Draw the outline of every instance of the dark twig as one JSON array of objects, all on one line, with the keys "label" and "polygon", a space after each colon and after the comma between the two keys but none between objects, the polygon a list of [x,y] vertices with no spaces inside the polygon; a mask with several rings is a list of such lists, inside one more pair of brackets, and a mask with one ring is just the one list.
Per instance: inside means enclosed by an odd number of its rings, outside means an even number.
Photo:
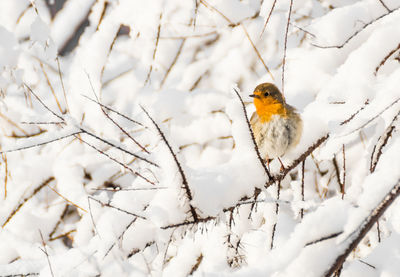
[{"label": "dark twig", "polygon": [[52,277],[54,277],[54,275],[50,260],[49,255],[47,251],[46,244],[43,238],[42,232],[39,229],[39,233],[42,241],[43,249],[40,248],[41,252],[42,250],[46,256],[47,261],[49,266],[50,272]]},{"label": "dark twig", "polygon": [[287,174],[303,161],[317,148],[324,142],[329,138],[329,134],[326,134],[326,135],[320,138],[312,145],[302,154],[295,160],[294,160],[290,166],[286,167],[285,168],[281,173],[277,174],[265,184],[265,188],[267,188],[272,185],[275,181],[283,180]]},{"label": "dark twig", "polygon": [[342,48],[351,40],[370,25],[374,23],[392,13],[400,8],[400,7],[396,7],[398,8],[393,9],[371,21],[365,24],[364,25],[363,27],[352,34],[346,41],[339,45],[323,46],[312,44],[314,46],[318,48],[328,49],[331,48],[336,48],[340,49]]},{"label": "dark twig", "polygon": [[391,11],[383,1],[384,0],[378,0],[387,11],[390,12]]},{"label": "dark twig", "polygon": [[161,31],[161,27],[162,13],[160,13],[159,22],[159,26],[158,24],[156,39],[155,46],[153,51],[152,62],[150,66],[150,68],[145,81],[144,86],[150,81],[151,74],[153,69],[153,64],[155,61],[156,54],[158,47],[160,36]]},{"label": "dark twig", "polygon": [[360,112],[369,104],[369,99],[367,99],[362,107],[359,109],[354,113],[347,119],[341,122],[340,124],[341,126],[348,123],[349,122]]},{"label": "dark twig", "polygon": [[185,226],[190,225],[194,225],[200,223],[205,223],[209,221],[215,220],[217,218],[213,217],[209,216],[210,217],[202,218],[198,218],[197,221],[187,221],[176,224],[169,225],[161,227],[161,229],[168,229]]},{"label": "dark twig", "polygon": [[162,88],[164,84],[172,69],[176,63],[181,53],[183,48],[186,41],[186,38],[184,38],[183,40],[182,38],[180,45],[174,58],[172,62],[168,68],[160,84],[160,88]]},{"label": "dark twig", "polygon": [[266,29],[268,23],[275,7],[277,0],[274,0],[273,4],[268,15],[266,20],[262,31],[260,35],[260,37],[261,37]]},{"label": "dark twig", "polygon": [[77,132],[76,132],[63,136],[50,140],[32,145],[25,146],[13,149],[1,151],[0,150],[0,154],[14,152],[28,149],[37,147],[51,143],[57,141],[73,136],[75,136],[81,133],[83,133],[79,131]]},{"label": "dark twig", "polygon": [[377,228],[378,242],[379,244],[381,241],[381,232],[380,227],[379,220],[377,220]]},{"label": "dark twig", "polygon": [[341,267],[350,253],[354,250],[361,241],[372,227],[379,219],[383,215],[386,210],[394,201],[398,197],[400,193],[400,179],[398,179],[397,182],[391,190],[380,202],[372,211],[370,214],[360,225],[347,239],[349,243],[347,247],[336,259],[329,269],[325,272],[323,276],[329,277]]},{"label": "dark twig", "polygon": [[157,164],[132,152],[121,147],[115,144],[96,135],[82,128],[78,128],[82,131],[81,132],[93,137],[98,140],[112,147],[121,151],[134,157],[147,163],[156,167],[160,167]]},{"label": "dark twig", "polygon": [[343,174],[342,187],[341,191],[342,195],[342,199],[344,199],[346,184],[346,159],[345,150],[345,146],[343,143],[342,148],[343,164]]},{"label": "dark twig", "polygon": [[67,99],[66,92],[64,84],[62,75],[61,71],[60,60],[59,62],[59,57],[57,56],[56,60],[57,62],[58,72],[62,88],[64,96],[66,107],[67,111],[69,111],[69,108]]},{"label": "dark twig", "polygon": [[[302,161],[301,176],[301,199],[304,204],[305,197],[304,194],[304,183],[305,167],[305,161],[306,160]],[[300,218],[303,219],[304,213],[304,208],[301,208],[300,213]]]},{"label": "dark twig", "polygon": [[374,146],[371,156],[370,168],[370,172],[373,173],[375,170],[380,158],[382,154],[382,150],[387,144],[392,135],[392,134],[396,128],[394,124],[400,114],[400,110],[394,117],[389,125],[386,129],[384,133],[384,134],[379,137],[377,142]]},{"label": "dark twig", "polygon": [[123,163],[112,157],[100,149],[89,143],[84,140],[78,136],[75,137],[78,139],[101,154],[105,156],[111,160],[117,163],[135,175],[141,178],[147,182],[153,185],[155,185],[155,183],[142,175],[139,172],[135,171]]},{"label": "dark twig", "polygon": [[[106,112],[102,105],[99,105],[100,108],[103,113],[113,124],[119,128],[121,132],[122,132],[129,138],[143,151],[147,153],[148,154],[150,154],[145,147],[144,147],[135,139],[119,124]],[[100,101],[97,96],[95,92],[91,82],[89,78],[89,81],[92,88],[92,91],[97,101],[96,102],[96,103],[100,103]]]},{"label": "dark twig", "polygon": [[255,137],[250,124],[245,106],[245,105],[237,89],[235,88],[233,88],[241,103],[244,114],[246,121],[251,137],[257,157],[264,170],[267,175],[270,181],[274,182],[273,181],[272,175],[270,173],[268,169],[261,156],[256,142]]},{"label": "dark twig", "polygon": [[359,127],[345,135],[349,135],[355,132],[360,130],[365,127],[370,123],[380,116],[382,114],[387,110],[398,102],[400,101],[400,97],[399,97],[387,106],[377,114],[366,122]]},{"label": "dark twig", "polygon": [[22,207],[24,204],[34,196],[41,190],[45,187],[52,181],[55,179],[53,176],[47,179],[41,184],[36,188],[33,191],[30,195],[23,199],[21,203],[15,208],[7,218],[3,224],[2,223],[2,227],[3,229],[6,225],[12,218]]},{"label": "dark twig", "polygon": [[102,206],[108,207],[119,211],[135,217],[140,218],[144,220],[146,220],[146,217],[139,215],[136,214],[122,209],[112,205],[108,203],[105,203],[91,196],[88,196],[88,199],[90,199],[98,203]]},{"label": "dark twig", "polygon": [[323,241],[337,237],[343,233],[343,231],[339,231],[341,232],[338,232],[325,236],[313,241],[306,243],[305,246],[307,246],[311,245],[316,244]]},{"label": "dark twig", "polygon": [[81,95],[84,97],[93,102],[98,104],[99,105],[103,108],[107,109],[107,110],[112,112],[129,121],[136,124],[141,126],[145,128],[148,128],[145,126],[141,123],[132,119],[129,117],[115,110],[108,106],[101,103],[100,102],[90,98],[91,97],[89,97],[85,95]]},{"label": "dark twig", "polygon": [[186,176],[184,173],[183,169],[177,157],[161,129],[158,125],[146,110],[141,106],[142,109],[147,116],[152,122],[153,124],[156,128],[160,136],[166,145],[170,153],[173,158],[176,165],[180,174],[182,180],[182,184],[186,194],[186,196],[189,202],[189,206],[191,215],[193,218],[194,222],[198,222],[199,218],[195,209],[190,202],[193,200],[192,193],[189,186]]},{"label": "dark twig", "polygon": [[284,98],[284,81],[285,71],[286,59],[287,45],[287,41],[288,33],[290,22],[292,10],[293,2],[293,0],[291,0],[290,3],[288,15],[288,17],[285,34],[284,47],[282,63],[282,94]]},{"label": "dark twig", "polygon": [[380,63],[376,68],[374,74],[376,76],[379,70],[393,54],[400,49],[400,42],[399,44],[396,48],[392,50],[382,59]]},{"label": "dark twig", "polygon": [[126,232],[133,224],[134,223],[135,223],[138,217],[135,218],[127,225],[122,233],[121,233],[116,241],[116,242],[113,243],[107,251],[104,256],[103,259],[108,255],[115,245],[116,245],[117,241],[120,241],[121,240],[123,236]]},{"label": "dark twig", "polygon": [[376,267],[360,259],[358,261],[374,269],[376,269]]},{"label": "dark twig", "polygon": [[[276,220],[273,225],[272,232],[271,240],[270,249],[273,249],[274,245],[274,241],[276,229],[278,219],[279,211],[279,202],[276,202],[275,207]],[[277,200],[281,199],[280,198],[281,180],[278,180],[277,185]]]}]

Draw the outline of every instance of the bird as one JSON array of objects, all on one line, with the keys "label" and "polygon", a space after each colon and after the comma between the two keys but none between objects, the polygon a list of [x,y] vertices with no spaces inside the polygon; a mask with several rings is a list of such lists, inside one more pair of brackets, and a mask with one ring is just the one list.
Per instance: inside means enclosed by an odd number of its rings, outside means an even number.
[{"label": "bird", "polygon": [[299,143],[302,133],[303,123],[300,115],[295,108],[286,103],[282,94],[278,88],[272,83],[263,83],[258,85],[250,96],[253,100],[256,110],[253,114],[250,120],[250,124],[253,132],[255,141],[261,156],[268,164],[272,159],[277,158],[281,164],[281,171],[285,167],[279,158],[292,149]]}]

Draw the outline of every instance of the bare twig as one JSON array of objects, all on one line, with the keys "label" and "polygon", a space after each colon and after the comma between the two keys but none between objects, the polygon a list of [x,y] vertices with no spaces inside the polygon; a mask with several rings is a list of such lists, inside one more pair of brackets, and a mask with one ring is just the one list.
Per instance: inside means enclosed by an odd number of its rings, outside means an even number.
[{"label": "bare twig", "polygon": [[7,224],[17,212],[21,209],[24,204],[34,196],[41,190],[48,185],[51,181],[55,180],[56,179],[52,176],[47,179],[41,184],[36,188],[33,191],[30,195],[23,199],[21,203],[13,210],[2,225],[3,229]]},{"label": "bare twig", "polygon": [[306,243],[305,246],[307,246],[311,245],[316,244],[323,241],[337,237],[343,233],[343,231],[339,231],[341,232],[338,232],[325,236],[313,241]]},{"label": "bare twig", "polygon": [[323,276],[329,277],[341,267],[350,253],[354,250],[361,241],[372,227],[379,219],[383,215],[386,210],[394,201],[399,196],[400,192],[400,179],[398,179],[397,182],[391,190],[380,202],[372,211],[370,214],[351,235],[347,238],[348,244],[347,248],[339,255],[329,269],[325,272]]},{"label": "bare twig", "polygon": [[[123,236],[126,232],[133,224],[134,223],[135,223],[138,217],[135,218],[126,226],[124,230],[119,236],[117,240],[118,241],[120,241],[121,240]],[[105,254],[103,258],[104,258],[109,254],[112,249],[116,244],[116,242],[114,242],[110,247]]]},{"label": "bare twig", "polygon": [[57,62],[58,72],[62,88],[64,96],[67,112],[69,111],[69,108],[67,99],[66,92],[63,80],[61,69],[59,58],[58,55],[56,59]]},{"label": "bare twig", "polygon": [[370,123],[380,116],[382,114],[387,110],[400,101],[400,97],[396,99],[382,110],[377,114],[366,122],[359,127],[345,135],[349,135],[354,133],[355,132],[360,130],[365,127]]},{"label": "bare twig", "polygon": [[21,147],[13,149],[1,151],[0,154],[14,152],[28,149],[41,146],[44,145],[60,140],[82,133],[83,132],[77,131],[79,132],[73,132],[73,133],[50,140],[44,142],[31,145]]},{"label": "bare twig", "polygon": [[392,50],[382,59],[380,63],[376,68],[374,74],[376,76],[379,70],[393,54],[400,49],[400,42],[399,44],[396,48]]},{"label": "bare twig", "polygon": [[387,11],[390,12],[391,11],[383,1],[384,0],[378,0]]},{"label": "bare twig", "polygon": [[197,270],[201,263],[203,259],[203,255],[201,252],[200,255],[197,257],[196,262],[192,267],[190,272],[189,275],[189,276],[193,275],[193,273]]},{"label": "bare twig", "polygon": [[266,20],[262,31],[260,35],[260,37],[261,37],[266,29],[268,23],[274,10],[277,0],[274,0],[274,1],[271,8]]},{"label": "bare twig", "polygon": [[349,122],[360,112],[369,104],[369,99],[367,99],[362,107],[359,109],[354,113],[347,119],[341,122],[340,124],[341,126],[348,123]]},{"label": "bare twig", "polygon": [[368,27],[370,25],[385,17],[390,14],[399,9],[400,7],[396,7],[398,8],[393,9],[371,21],[365,24],[364,25],[363,27],[352,34],[346,41],[339,45],[323,46],[312,44],[314,46],[320,48],[327,49],[332,48],[336,48],[340,49],[344,47],[347,43],[355,37],[362,31]]},{"label": "bare twig", "polygon": [[161,29],[162,13],[160,13],[159,22],[159,26],[158,24],[156,39],[155,46],[153,51],[152,62],[150,66],[150,68],[145,81],[144,86],[150,81],[151,74],[153,69],[153,64],[155,61],[156,54],[158,47],[158,45],[160,37]]},{"label": "bare twig", "polygon": [[183,48],[186,41],[186,38],[182,39],[176,54],[172,62],[168,68],[160,84],[160,88],[162,88],[167,78],[170,73],[170,72],[176,63],[181,53]]},{"label": "bare twig", "polygon": [[42,232],[39,229],[39,233],[42,241],[43,249],[40,248],[41,252],[42,250],[46,256],[47,261],[49,266],[50,272],[52,277],[54,277],[54,275],[50,260],[49,255],[47,251],[46,244],[43,238]]},{"label": "bare twig", "polygon": [[342,195],[342,199],[344,199],[346,184],[346,159],[345,150],[345,146],[343,143],[342,148],[343,164],[343,172],[342,189],[341,191]]},{"label": "bare twig", "polygon": [[[305,167],[305,159],[303,162],[302,160],[301,177],[301,199],[304,204],[305,197],[304,194],[304,183]],[[303,219],[304,213],[304,208],[301,208],[300,213],[300,218]]]},{"label": "bare twig", "polygon": [[153,185],[155,185],[155,183],[142,175],[139,172],[135,171],[123,163],[112,157],[100,149],[99,149],[93,145],[90,144],[78,136],[75,137],[87,145],[95,150],[108,158],[113,161],[117,163],[135,175],[141,178],[147,182]]},{"label": "bare twig", "polygon": [[115,110],[108,106],[101,103],[100,102],[93,99],[85,95],[81,95],[84,97],[93,102],[98,104],[99,105],[103,108],[107,109],[107,110],[112,112],[129,121],[136,124],[141,126],[145,128],[148,128],[145,126],[141,123],[137,121],[136,121],[129,117]]},{"label": "bare twig", "polygon": [[285,34],[284,47],[282,63],[282,95],[284,98],[284,81],[285,71],[286,59],[287,45],[287,41],[288,33],[290,22],[292,10],[293,2],[293,0],[290,0],[290,4],[289,8],[288,17]]},{"label": "bare twig", "polygon": [[61,107],[61,106],[57,97],[54,89],[46,72],[44,68],[43,62],[39,61],[40,66],[45,77],[47,83],[55,100],[59,110],[63,115],[63,111]]},{"label": "bare twig", "polygon": [[190,202],[193,200],[192,193],[189,186],[186,176],[184,173],[183,169],[177,157],[162,131],[158,125],[146,110],[141,106],[142,109],[149,119],[151,120],[153,124],[156,128],[160,136],[166,145],[170,153],[173,158],[176,165],[180,174],[182,180],[182,184],[186,194],[186,196],[189,202],[189,206],[191,215],[195,223],[196,222],[200,219],[199,218],[195,209]]},{"label": "bare twig", "polygon": [[259,161],[270,181],[273,179],[272,176],[269,171],[262,158],[256,142],[255,137],[250,124],[245,106],[245,105],[237,89],[235,87],[234,90],[240,101],[242,106],[242,110],[243,110],[246,121],[251,137],[257,157]]},{"label": "bare twig", "polygon": [[169,225],[161,227],[161,229],[167,229],[179,227],[190,225],[195,225],[199,223],[205,223],[209,221],[215,220],[217,218],[213,217],[209,216],[210,217],[202,218],[198,218],[197,221],[187,221],[176,224]]},{"label": "bare twig", "polygon": [[377,142],[374,146],[371,156],[370,167],[370,171],[372,174],[375,170],[380,158],[382,154],[382,150],[387,144],[392,135],[392,134],[396,128],[394,124],[397,120],[400,114],[400,110],[394,117],[389,125],[386,129],[384,133],[384,134],[379,137]]},{"label": "bare twig", "polygon": [[[272,230],[272,234],[271,238],[270,249],[273,249],[274,245],[274,243],[276,228],[278,219],[279,211],[279,202],[276,202],[275,207],[276,220],[273,225]],[[280,198],[281,180],[278,180],[277,185],[277,198],[275,199],[279,200]]]},{"label": "bare twig", "polygon": [[91,196],[88,196],[88,198],[98,203],[102,206],[108,207],[119,211],[135,217],[140,218],[144,220],[146,220],[146,217],[130,212],[117,207],[112,205],[108,203],[105,203]]}]

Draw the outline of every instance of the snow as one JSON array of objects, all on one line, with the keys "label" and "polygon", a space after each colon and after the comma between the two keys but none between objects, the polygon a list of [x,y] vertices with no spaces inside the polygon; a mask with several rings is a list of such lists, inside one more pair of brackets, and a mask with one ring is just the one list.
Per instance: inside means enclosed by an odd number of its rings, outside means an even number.
[{"label": "snow", "polygon": [[[398,0],[322,1],[294,1],[288,35],[284,87],[281,82],[284,41],[290,0],[277,1],[267,27],[262,31],[274,1],[235,0],[179,1],[117,1],[67,0],[53,19],[46,1],[1,0],[0,5],[0,222],[0,276],[18,275],[63,276],[228,276],[322,276],[359,233],[361,227],[399,181],[399,119],[393,120],[400,111],[399,91],[400,13]],[[300,145],[280,158],[286,168],[319,139],[329,134],[328,139],[306,157],[303,181],[301,163],[280,180],[279,200],[276,182],[267,188],[268,177],[256,154],[241,103],[234,90],[242,96],[249,119],[255,110],[248,96],[260,82],[272,82],[284,90],[286,102],[298,109],[304,124]],[[400,276],[399,234],[400,230],[399,201],[394,201],[376,223],[346,259],[340,276]],[[59,52],[86,19],[88,23],[74,48],[60,56]],[[281,164],[275,159],[268,165],[273,176],[279,176]],[[385,145],[380,138],[389,128],[394,128]],[[103,109],[88,97],[112,109]],[[377,162],[376,169],[371,169],[371,159]],[[121,36],[120,27],[129,32]],[[157,125],[143,112],[142,106]]]}]

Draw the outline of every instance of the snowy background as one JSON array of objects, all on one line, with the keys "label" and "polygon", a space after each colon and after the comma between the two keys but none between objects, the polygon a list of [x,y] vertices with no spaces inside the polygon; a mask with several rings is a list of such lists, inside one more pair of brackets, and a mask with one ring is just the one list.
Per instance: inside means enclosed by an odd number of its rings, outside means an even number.
[{"label": "snowy background", "polygon": [[[143,1],[121,0],[35,0],[0,0],[0,152],[0,276],[262,276],[324,276],[357,235],[373,210],[400,180],[400,148],[398,115],[400,111],[400,2],[396,0],[304,0],[300,1],[248,0],[155,0]],[[271,183],[257,157],[240,100],[233,89],[237,86],[249,117],[255,111],[248,94],[261,82],[273,82],[283,91],[287,102],[298,109],[304,121],[304,132],[299,146],[282,158],[287,167],[305,152],[304,171],[301,162],[279,182]],[[337,274],[341,276],[400,276],[400,202],[396,200],[354,247]],[[270,166],[271,174],[279,177],[280,162],[274,160]],[[307,152],[321,138],[325,139],[319,147]]]}]

